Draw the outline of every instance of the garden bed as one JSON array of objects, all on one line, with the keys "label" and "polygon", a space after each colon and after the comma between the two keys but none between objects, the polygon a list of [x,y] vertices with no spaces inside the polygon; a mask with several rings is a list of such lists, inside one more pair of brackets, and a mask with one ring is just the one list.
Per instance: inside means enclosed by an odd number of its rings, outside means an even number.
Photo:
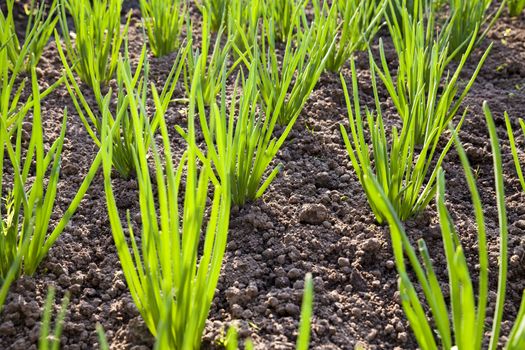
[{"label": "garden bed", "polygon": [[[359,342],[367,349],[413,349],[417,347],[399,301],[396,272],[388,228],[376,223],[349,159],[340,134],[339,123],[347,124],[346,106],[338,74],[324,72],[275,162],[283,162],[284,168],[260,200],[232,209],[228,243],[221,276],[204,335],[204,348],[219,347],[231,323],[237,324],[241,338],[251,337],[257,349],[294,349],[305,273],[313,273],[315,289],[311,349],[354,349]],[[29,349],[37,343],[41,312],[48,286],[55,285],[58,298],[69,290],[71,299],[62,337],[62,349],[93,349],[98,340],[94,325],[102,323],[113,349],[150,349],[154,341],[137,310],[128,290],[114,245],[106,209],[102,172],[100,170],[79,209],[33,277],[24,276],[13,283],[0,319],[0,349]],[[493,169],[487,129],[481,106],[486,99],[493,112],[503,146],[504,173],[509,223],[509,268],[503,334],[508,334],[518,310],[525,282],[525,198],[516,175],[502,113],[508,111],[514,126],[523,115],[525,96],[525,17],[511,19],[503,15],[468,61],[464,74],[471,74],[490,40],[494,46],[464,104],[469,110],[460,136],[476,174],[487,220],[490,261],[489,317],[493,311],[497,281],[497,262],[499,251]],[[98,151],[78,117],[65,86],[60,86],[42,102],[46,140],[54,140],[59,132],[65,106],[69,114],[57,203],[64,211]],[[477,235],[469,193],[457,154],[452,149],[442,166],[446,172],[447,204],[455,221],[472,271],[477,271]],[[439,280],[447,281],[447,273],[436,209],[433,203],[424,212],[406,223],[407,234],[415,240],[424,237],[434,258]],[[137,181],[117,179],[113,182],[119,210],[129,210],[133,221],[140,222]],[[53,42],[45,50],[38,71],[40,85],[45,87],[61,77],[63,67]],[[184,140],[173,130],[173,126],[186,124],[186,105],[174,103],[168,110],[166,118],[172,137],[173,150],[179,158],[184,150]],[[361,100],[374,106],[367,55],[360,53],[357,60]],[[162,83],[174,60],[174,55],[151,59],[151,80]],[[132,55],[138,55],[143,40],[136,7],[132,6],[134,13],[130,35]],[[395,110],[385,90],[380,95],[386,120],[396,120]],[[385,29],[377,33],[386,39],[387,57],[396,57]],[[175,98],[185,95],[180,84],[175,92]],[[350,82],[350,70],[347,64],[342,73]]]}]

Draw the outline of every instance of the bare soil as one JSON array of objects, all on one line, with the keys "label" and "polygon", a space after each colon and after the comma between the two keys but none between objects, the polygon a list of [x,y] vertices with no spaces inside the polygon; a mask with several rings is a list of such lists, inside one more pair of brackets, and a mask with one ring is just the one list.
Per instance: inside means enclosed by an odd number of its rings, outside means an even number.
[{"label": "bare soil", "polygon": [[[296,340],[304,275],[309,271],[314,275],[315,291],[314,314],[312,325],[312,349],[353,349],[358,342],[370,349],[417,349],[416,345],[400,305],[388,229],[375,223],[362,189],[351,166],[339,132],[339,123],[347,124],[346,108],[338,74],[324,73],[275,162],[283,162],[284,169],[262,198],[241,208],[232,208],[229,240],[222,273],[205,332],[203,349],[219,347],[230,324],[237,324],[242,338],[252,337],[257,349],[293,349]],[[151,349],[153,340],[138,313],[129,294],[114,245],[106,212],[102,175],[100,171],[77,212],[34,276],[24,276],[12,285],[4,310],[0,315],[0,349],[24,350],[36,348],[41,312],[48,286],[57,288],[57,307],[66,290],[72,294],[62,338],[62,349],[98,349],[95,326],[98,321],[104,327],[113,349]],[[465,103],[469,111],[460,135],[477,176],[488,225],[491,272],[491,314],[497,285],[498,230],[492,161],[485,120],[481,110],[482,101],[487,100],[492,108],[503,144],[504,172],[510,230],[509,237],[510,267],[503,330],[508,335],[525,287],[525,198],[516,176],[504,125],[503,112],[508,111],[516,129],[523,110],[525,79],[525,17],[510,19],[504,14],[483,44],[470,58],[463,78],[468,78],[489,42],[495,42],[492,51]],[[53,141],[58,134],[65,106],[69,114],[57,203],[55,222],[74,195],[97,151],[76,113],[65,87],[61,86],[45,99],[43,107],[47,141]],[[445,160],[448,206],[456,223],[473,275],[477,274],[477,238],[470,197],[456,152],[452,150]],[[407,232],[414,240],[424,237],[429,246],[440,279],[446,286],[447,276],[436,210],[434,204],[406,224]],[[130,210],[134,223],[139,223],[136,181],[116,178],[114,182],[121,211]],[[54,43],[49,43],[39,67],[40,85],[45,87],[60,77],[62,67]],[[366,54],[358,54],[358,71],[361,98],[369,104],[373,98]],[[175,55],[151,60],[153,79],[162,85]],[[137,55],[143,41],[135,2],[129,2],[135,17],[130,33],[133,53]],[[169,127],[186,124],[186,105],[173,104],[166,116]],[[395,123],[397,117],[386,92],[381,91],[385,117]],[[173,149],[180,154],[184,147],[184,141],[173,132]],[[379,33],[387,42],[387,55],[394,62],[395,55],[384,30]],[[184,97],[184,90],[181,84],[176,91],[176,97]],[[350,82],[349,66],[342,71]],[[523,150],[524,139],[518,137]]]}]

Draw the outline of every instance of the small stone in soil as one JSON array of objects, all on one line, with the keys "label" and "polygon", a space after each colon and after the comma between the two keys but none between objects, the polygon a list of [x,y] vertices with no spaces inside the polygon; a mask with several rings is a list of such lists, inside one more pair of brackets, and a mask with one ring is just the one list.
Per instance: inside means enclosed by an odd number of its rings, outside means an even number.
[{"label": "small stone in soil", "polygon": [[351,265],[350,264],[350,262],[348,258],[340,257],[338,259],[338,265],[342,267],[347,266]]},{"label": "small stone in soil", "polygon": [[320,204],[305,204],[301,209],[299,216],[299,222],[309,224],[313,224],[317,225],[323,223],[328,217],[328,210],[324,205]]},{"label": "small stone in soil", "polygon": [[300,307],[296,305],[291,303],[287,303],[285,306],[285,309],[288,315],[292,316],[296,316],[300,314]]}]

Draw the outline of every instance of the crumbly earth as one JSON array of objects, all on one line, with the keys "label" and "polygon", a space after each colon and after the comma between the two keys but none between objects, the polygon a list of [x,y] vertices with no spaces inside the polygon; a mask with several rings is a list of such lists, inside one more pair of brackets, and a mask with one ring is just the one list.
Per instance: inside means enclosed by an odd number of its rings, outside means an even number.
[{"label": "crumbly earth", "polygon": [[[346,108],[338,74],[324,73],[275,162],[284,164],[284,169],[260,200],[232,210],[228,245],[221,276],[203,339],[203,348],[219,348],[229,325],[236,324],[242,338],[251,337],[257,349],[293,349],[297,334],[304,275],[309,271],[314,275],[315,295],[311,345],[312,349],[354,349],[358,343],[369,349],[417,349],[416,344],[400,305],[388,229],[375,222],[361,187],[351,166],[339,132],[339,123],[347,125]],[[72,295],[62,337],[62,349],[98,349],[95,327],[98,321],[104,328],[113,349],[150,349],[153,341],[134,305],[121,270],[107,218],[102,176],[99,172],[76,214],[34,276],[24,276],[12,285],[4,310],[0,315],[0,349],[36,349],[42,308],[47,289],[51,284],[57,288],[57,308],[66,290]],[[460,135],[476,174],[488,225],[491,283],[489,314],[493,312],[497,283],[498,227],[491,153],[481,104],[486,99],[492,108],[503,147],[504,173],[509,223],[509,270],[503,332],[508,335],[525,287],[525,198],[516,176],[504,125],[503,112],[508,111],[516,131],[523,109],[525,78],[525,18],[510,19],[504,14],[469,60],[462,79],[468,79],[489,42],[495,43],[492,51],[464,105],[470,109]],[[97,150],[78,117],[64,85],[44,100],[43,111],[47,142],[57,138],[65,106],[69,114],[54,223],[58,220],[77,190]],[[457,155],[453,149],[445,160],[448,207],[454,219],[474,277],[477,273],[477,236],[470,197]],[[440,281],[447,285],[447,276],[435,204],[405,224],[411,239],[424,238],[429,246]],[[139,222],[136,181],[115,177],[114,184],[121,213],[129,209],[134,223]],[[60,77],[62,67],[54,43],[49,43],[38,69],[41,87],[45,87]],[[372,106],[373,99],[367,56],[359,53],[357,61],[361,100]],[[136,2],[126,2],[134,12],[130,34],[131,50],[136,56],[143,41]],[[161,84],[175,57],[171,55],[160,59],[151,58],[151,78]],[[186,106],[173,103],[166,116],[170,128],[186,124]],[[388,123],[396,123],[397,117],[385,91],[381,91],[380,97]],[[184,145],[183,140],[172,131],[174,149],[180,157]],[[394,51],[383,29],[379,35],[385,37],[388,57],[394,63]],[[179,84],[175,97],[184,97],[184,87]],[[347,65],[342,74],[350,82],[350,72]],[[93,98],[87,87],[84,92],[93,103]],[[522,150],[525,145],[523,138],[517,137]]]}]

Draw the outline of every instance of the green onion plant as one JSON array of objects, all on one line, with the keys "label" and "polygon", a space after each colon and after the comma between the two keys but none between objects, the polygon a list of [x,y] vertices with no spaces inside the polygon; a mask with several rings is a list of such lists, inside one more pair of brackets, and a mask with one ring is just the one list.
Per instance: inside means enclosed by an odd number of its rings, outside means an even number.
[{"label": "green onion plant", "polygon": [[[22,81],[21,86],[15,90],[16,76],[17,71],[13,72],[9,69],[9,56],[5,45],[0,48],[0,122],[2,127],[0,129],[0,140],[2,141],[0,165],[0,172],[3,173],[4,165],[5,142],[11,142],[11,136],[21,124],[21,121],[27,112],[23,113],[18,110],[18,103],[26,81]],[[12,253],[2,264],[2,274],[0,277],[0,312],[2,309],[11,284],[17,276],[23,255],[19,252]],[[4,222],[9,221],[9,216],[3,213],[3,208],[8,206],[5,200],[0,207],[0,216],[2,233],[4,230]],[[23,248],[27,249],[27,241]],[[3,198],[3,193],[0,193]]]},{"label": "green onion plant", "polygon": [[40,95],[34,66],[31,73],[32,82],[32,128],[27,147],[23,143],[24,131],[21,126],[25,118],[19,118],[11,132],[7,130],[6,120],[0,117],[0,174],[3,179],[7,169],[11,169],[13,178],[12,185],[7,188],[0,183],[0,191],[3,199],[0,208],[0,280],[2,284],[0,295],[0,305],[5,299],[5,294],[10,283],[22,272],[29,275],[33,274],[49,250],[66,226],[79,205],[91,182],[101,162],[101,156],[96,157],[78,191],[56,226],[50,231],[50,222],[56,197],[60,171],[61,155],[66,129],[67,110],[65,111],[60,134],[46,153],[44,148]]},{"label": "green onion plant", "polygon": [[[273,28],[273,21],[265,19],[261,35],[261,45],[255,45],[252,53],[248,56],[251,61],[254,57],[258,57],[258,88],[260,92],[264,111],[268,115],[278,114],[277,121],[280,125],[288,125],[296,120],[324,70],[327,61],[335,44],[335,40],[330,41],[329,26],[317,31],[314,25],[299,34],[296,44],[292,38],[292,34],[290,30],[281,60],[276,47],[276,40]],[[310,50],[311,47],[317,47],[317,50]]]},{"label": "green onion plant", "polygon": [[[394,207],[390,203],[380,184],[371,173],[367,173],[366,180],[369,184],[371,193],[389,223],[396,266],[399,274],[399,289],[402,305],[419,346],[422,350],[444,348],[442,349],[472,350],[485,349],[487,343],[490,350],[498,349],[501,341],[505,342],[504,349],[511,350],[523,349],[525,345],[525,293],[514,326],[506,340],[500,338],[507,279],[508,251],[507,253],[508,231],[502,170],[502,162],[496,128],[488,106],[485,102],[483,107],[489,130],[493,155],[496,196],[498,212],[500,253],[498,259],[498,285],[493,316],[489,319],[487,315],[489,288],[489,261],[484,213],[481,200],[467,156],[455,133],[456,146],[471,194],[478,234],[479,272],[476,296],[474,283],[470,273],[460,238],[445,204],[445,173],[440,169],[438,176],[438,194],[436,200],[448,273],[449,298],[447,298],[434,269],[430,254],[424,240],[419,240],[417,249],[412,246]],[[418,293],[416,286],[421,288],[422,293]],[[491,322],[492,328],[486,329]]]},{"label": "green onion plant", "polygon": [[313,299],[314,289],[312,277],[311,273],[307,273],[305,277],[303,298],[301,308],[301,315],[299,327],[299,334],[296,343],[296,350],[308,350],[310,341],[311,326],[311,322],[313,311]]},{"label": "green onion plant", "polygon": [[[239,346],[238,333],[236,328],[233,324],[228,330],[226,335],[226,339],[224,341],[224,346],[226,350],[235,350],[239,349]],[[245,340],[244,345],[244,349],[247,350],[253,350],[254,346],[252,340],[249,338]]]},{"label": "green onion plant", "polygon": [[[159,116],[158,125],[162,139],[162,154],[155,142],[146,143],[144,138],[145,132],[150,132],[149,140],[152,136],[148,117],[143,115],[147,109],[141,103],[141,98],[133,92],[131,78],[125,78],[136,143],[134,158],[138,183],[141,220],[141,234],[139,243],[128,212],[126,232],[123,227],[111,183],[111,176],[113,143],[108,121],[104,119],[102,144],[105,184],[108,212],[114,239],[123,271],[133,299],[148,328],[154,336],[163,335],[162,344],[168,349],[199,349],[205,324],[218,281],[227,240],[231,201],[228,182],[219,184],[213,177],[213,170],[208,166],[209,162],[199,164],[196,150],[191,141],[178,166],[174,166],[167,126],[163,115]],[[195,140],[195,126],[189,117],[188,138]],[[158,92],[153,86],[153,94],[157,111],[162,109]],[[195,109],[195,99],[190,99],[189,111]],[[154,173],[150,175],[150,164],[154,165]],[[212,204],[207,204],[210,195]],[[182,199],[182,209],[178,203]],[[151,163],[148,159],[148,153],[151,157]]]},{"label": "green onion plant", "polygon": [[[366,49],[370,41],[375,35],[379,28],[383,18],[385,8],[387,4],[386,0],[377,1],[345,0],[338,0],[333,2],[331,6],[325,1],[321,4],[320,0],[314,0],[314,24],[321,30],[328,27],[329,42],[335,39],[336,43],[334,48],[331,52],[326,62],[326,69],[333,72],[338,72],[355,51]],[[310,49],[314,51],[320,48],[314,46]]]},{"label": "green onion plant", "polygon": [[187,7],[185,0],[140,0],[140,6],[152,53],[157,57],[164,56],[178,50],[180,46],[180,42],[179,37],[183,28],[186,15]]},{"label": "green onion plant", "polygon": [[270,34],[273,36],[279,41],[283,42],[288,41],[294,36],[294,30],[297,30],[300,24],[301,19],[305,13],[305,8],[309,0],[281,0],[277,1],[271,0],[263,0],[263,16],[267,22],[273,22],[273,26],[270,27],[274,31]]},{"label": "green onion plant", "polygon": [[100,350],[109,350],[110,348],[105,332],[101,324],[97,322],[96,329],[99,341]]},{"label": "green onion plant", "polygon": [[29,108],[21,108],[21,105],[25,105],[20,101],[27,80],[23,79],[17,88],[17,79],[20,75],[23,64],[23,60],[18,60],[17,64],[10,69],[10,64],[7,47],[4,45],[0,47],[0,116],[5,126],[6,130],[11,130],[13,125],[14,125],[27,114]]},{"label": "green onion plant", "polygon": [[492,27],[501,14],[506,4],[506,0],[501,2],[495,12],[490,15],[489,10],[492,6],[493,0],[449,0],[449,4],[450,18],[447,25],[451,25],[451,31],[449,41],[449,48],[450,52],[458,51],[465,51],[472,39],[476,36],[476,45],[478,45],[485,37],[488,32]]},{"label": "green onion plant", "polygon": [[[26,101],[21,101],[22,95],[26,86],[27,78],[22,76],[26,61],[25,54],[19,55],[15,62],[11,62],[9,47],[6,42],[3,41],[5,32],[0,32],[0,116],[6,128],[10,133],[14,133],[14,128],[21,119],[25,117],[34,104],[33,97],[29,96]],[[39,95],[40,99],[44,98],[48,95],[58,86],[63,83],[63,79],[59,79]],[[33,55],[33,62],[30,66],[36,66],[35,59],[35,55]],[[27,51],[30,46],[24,46],[23,50]]]},{"label": "green onion plant", "polygon": [[[148,99],[149,77],[149,64],[146,47],[143,46],[134,74],[131,65],[131,61],[126,43],[123,57],[119,60],[117,70],[117,79],[116,100],[112,88],[104,96],[99,88],[95,86],[95,96],[98,103],[98,110],[90,106],[75,79],[72,71],[67,62],[65,55],[60,47],[58,48],[59,54],[62,59],[65,70],[67,88],[80,118],[88,133],[99,148],[102,143],[101,138],[103,116],[106,115],[110,128],[117,124],[113,138],[113,164],[117,172],[124,178],[129,178],[135,170],[135,163],[133,157],[133,151],[136,146],[133,121],[131,114],[128,95],[134,93],[141,98],[141,106],[145,106]],[[159,116],[164,114],[172,100],[175,88],[183,68],[185,59],[188,53],[189,46],[185,45],[179,52],[162,90],[159,95],[161,109],[156,110],[150,122],[152,133],[156,131]],[[142,136],[148,146],[149,140],[149,133]],[[132,83],[128,86],[124,83],[128,79]],[[116,101],[116,107],[111,107]]]},{"label": "green onion plant", "polygon": [[228,15],[228,23],[227,27],[228,31],[228,37],[233,43],[233,53],[242,56],[247,54],[257,42],[257,37],[258,29],[263,11],[263,0],[238,0],[230,3]]},{"label": "green onion plant", "polygon": [[210,22],[210,31],[217,32],[220,28],[225,26],[227,21],[227,15],[229,6],[233,2],[238,2],[243,0],[194,0],[196,5],[200,12],[204,15],[209,16]]},{"label": "green onion plant", "polygon": [[[516,171],[522,188],[525,192],[525,178],[523,174],[522,167],[519,157],[518,151],[510,119],[506,111],[504,114],[506,126],[509,138],[512,153],[515,165]],[[521,128],[523,135],[525,135],[525,124],[524,120],[520,118],[519,120],[519,124]]]},{"label": "green onion plant", "polygon": [[[210,38],[211,18],[205,8],[203,12],[201,43],[200,50],[195,50],[188,54],[186,68],[184,72],[184,81],[186,90],[188,95],[190,94],[192,81],[200,77],[202,89],[204,94],[204,101],[206,105],[210,105],[216,99],[220,92],[222,75],[223,70],[228,67],[230,54],[232,50],[232,42],[231,38],[227,38],[226,42],[223,46],[221,42],[223,35],[223,26],[219,31],[216,37],[213,48],[210,53],[211,45]],[[243,56],[232,63],[228,70],[227,76],[230,76],[238,65],[242,62]],[[193,38],[191,23],[187,31],[188,35],[187,42],[192,44]],[[199,76],[195,75],[198,70]]]},{"label": "green onion plant", "polygon": [[[222,90],[220,108],[214,99],[210,107],[209,116],[205,108],[209,91],[207,82],[199,78],[202,74],[200,70],[206,68],[202,62],[206,60],[206,56],[200,55],[197,61],[191,88],[196,90],[189,98],[197,100],[200,124],[207,146],[207,153],[218,172],[227,178],[219,178],[230,183],[232,202],[239,205],[258,198],[263,194],[282,168],[279,163],[264,180],[269,166],[291,130],[301,110],[324,67],[325,57],[319,54],[305,63],[310,36],[305,36],[300,47],[292,51],[290,42],[286,49],[282,72],[279,72],[277,55],[274,49],[270,48],[266,57],[266,49],[255,45],[250,53],[249,72],[246,81],[243,74],[238,76],[229,110],[226,106],[226,80],[231,71],[227,71],[224,65],[217,75],[221,80],[215,85]],[[273,133],[276,125],[280,121],[286,127],[279,137],[274,137]],[[289,96],[287,93],[294,77],[294,71],[301,68]],[[242,94],[237,103],[237,90],[239,78],[242,83]],[[179,126],[178,131],[188,140],[186,133]],[[194,114],[190,110],[190,118],[195,118]],[[201,153],[200,158],[205,161]],[[312,35],[313,29],[308,34]]]},{"label": "green onion plant", "polygon": [[69,296],[67,293],[62,300],[60,310],[57,314],[54,327],[53,334],[50,334],[52,312],[53,314],[52,308],[55,295],[55,291],[53,287],[49,287],[47,296],[44,308],[39,338],[38,347],[39,350],[58,350],[60,347],[60,339],[62,332],[65,317],[69,303]]},{"label": "green onion plant", "polygon": [[[436,192],[436,179],[439,167],[453,142],[452,138],[439,153],[438,148],[439,137],[430,137],[426,138],[423,145],[418,147],[415,138],[416,119],[412,118],[409,123],[403,123],[400,130],[394,126],[391,131],[391,143],[385,128],[378,93],[374,65],[370,59],[372,85],[374,93],[376,108],[375,114],[367,109],[365,121],[362,116],[358,93],[357,76],[354,59],[351,60],[353,100],[353,106],[345,80],[341,74],[344,93],[348,111],[349,123],[349,132],[342,124],[340,128],[351,162],[360,182],[364,189],[370,206],[375,215],[377,221],[381,224],[385,223],[384,214],[380,209],[369,183],[365,179],[366,174],[373,168],[373,173],[385,194],[391,202],[394,209],[401,220],[405,220],[423,210],[433,198]],[[433,128],[432,135],[440,132],[439,128]],[[457,128],[459,129],[466,114],[466,110]],[[364,131],[367,130],[369,135],[368,141]]]},{"label": "green onion plant", "polygon": [[457,113],[463,101],[473,84],[490,51],[491,46],[486,50],[468,81],[464,85],[460,80],[460,75],[473,48],[477,37],[473,35],[458,64],[453,74],[448,70],[449,63],[460,51],[449,53],[448,45],[451,27],[446,25],[439,34],[434,34],[434,14],[431,6],[424,6],[424,3],[416,0],[414,4],[414,13],[410,14],[406,8],[399,8],[402,22],[398,22],[396,17],[388,17],[387,22],[398,57],[397,77],[393,78],[388,63],[382,41],[380,41],[380,63],[375,65],[375,69],[388,91],[399,115],[405,125],[414,123],[413,136],[417,145],[423,145],[427,140],[440,137],[450,121]]},{"label": "green onion plant", "polygon": [[[127,22],[121,31],[121,16],[122,0],[62,0],[60,22],[68,59],[81,80],[93,88],[106,85],[114,76],[118,65],[119,55],[123,41],[127,34],[131,13],[127,16]],[[70,33],[67,22],[67,12],[72,16],[74,27],[74,33]]]},{"label": "green onion plant", "polygon": [[[265,114],[258,106],[259,96],[257,82],[257,75],[258,55],[250,64],[248,77],[244,80],[244,75],[238,75],[229,107],[226,98],[226,73],[223,69],[223,76],[220,104],[213,102],[208,113],[205,107],[204,97],[205,93],[199,79],[194,80],[193,85],[195,90],[189,99],[196,99],[198,108],[198,116],[207,148],[206,153],[213,163],[218,174],[222,174],[227,178],[220,178],[222,182],[226,181],[230,184],[231,192],[231,198],[234,204],[241,205],[258,198],[263,194],[282,168],[282,164],[278,164],[268,175],[267,170],[292,128],[295,120],[291,121],[278,138],[273,135],[279,113]],[[179,126],[178,131],[187,140],[188,136]],[[198,118],[194,112],[190,110],[189,119]],[[238,97],[239,79],[241,82],[242,94]],[[201,153],[200,158],[206,160]],[[282,98],[279,103],[283,102]]]},{"label": "green onion plant", "polygon": [[36,0],[31,0],[26,12],[28,16],[25,33],[22,42],[18,37],[13,16],[13,9],[15,0],[6,0],[7,13],[5,15],[0,9],[0,46],[6,46],[8,53],[10,69],[13,69],[20,64],[22,70],[30,71],[31,65],[37,65],[53,31],[59,18],[57,14],[57,0],[53,0],[49,5],[49,10],[46,10],[46,2],[42,0],[40,6],[36,5]]},{"label": "green onion plant", "polygon": [[523,11],[525,7],[525,0],[507,0],[509,13],[512,17],[516,17],[520,16]]},{"label": "green onion plant", "polygon": [[[21,79],[18,87],[16,86],[21,76],[21,65],[17,65],[13,70],[9,69],[7,51],[5,47],[0,49],[0,117],[3,121],[7,130],[12,134],[19,120],[24,118],[34,105],[33,97],[30,95],[26,101],[21,101],[22,94],[26,86],[27,78]],[[49,95],[52,91],[64,81],[64,78],[59,79],[40,94],[39,98],[42,99]]]}]

